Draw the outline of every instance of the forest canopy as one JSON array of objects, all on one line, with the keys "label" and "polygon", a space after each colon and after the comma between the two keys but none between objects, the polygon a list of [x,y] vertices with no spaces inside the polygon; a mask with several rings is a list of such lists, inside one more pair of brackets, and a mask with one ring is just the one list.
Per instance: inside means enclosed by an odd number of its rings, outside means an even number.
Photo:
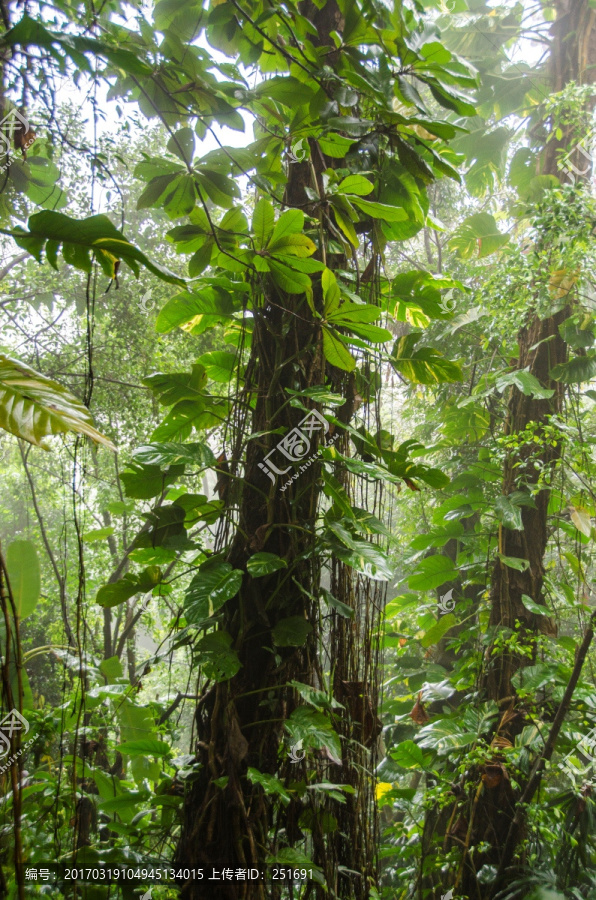
[{"label": "forest canopy", "polygon": [[0,0],[0,896],[149,900],[596,900],[596,651],[594,446],[596,439],[595,197],[596,1],[587,0],[159,0],[140,3]]}]

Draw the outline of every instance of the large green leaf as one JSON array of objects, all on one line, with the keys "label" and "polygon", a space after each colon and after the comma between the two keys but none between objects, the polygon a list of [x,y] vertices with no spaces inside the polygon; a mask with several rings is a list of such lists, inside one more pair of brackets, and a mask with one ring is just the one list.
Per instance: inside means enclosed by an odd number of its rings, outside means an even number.
[{"label": "large green leaf", "polygon": [[234,370],[238,362],[238,357],[236,353],[224,351],[212,351],[202,355],[197,362],[203,366],[208,377],[214,381],[227,383],[231,380],[234,374]]},{"label": "large green leaf", "polygon": [[123,742],[151,739],[152,740],[156,739],[154,720],[152,712],[149,708],[136,705],[133,701],[127,698],[123,698],[117,705],[116,717],[121,731],[121,738]]},{"label": "large green leaf", "polygon": [[550,372],[551,377],[555,380],[567,384],[579,384],[590,381],[596,377],[596,354],[593,352],[589,352],[584,356],[575,356],[567,362],[556,365]]},{"label": "large green leaf", "polygon": [[182,327],[191,333],[200,333],[231,318],[234,311],[234,305],[230,296],[227,292],[215,290],[206,285],[199,293],[196,289],[192,293],[188,291],[177,294],[166,303],[157,316],[155,327],[159,333],[166,333],[177,327]]},{"label": "large green leaf", "polygon": [[[167,474],[154,471],[150,474],[147,470],[139,473],[145,481],[154,476],[159,479],[158,489],[151,493],[143,493],[144,498],[154,496],[161,491],[168,482],[166,479],[173,465],[179,467],[185,465],[197,467],[201,469],[216,466],[216,460],[212,450],[206,443],[196,442],[183,443],[179,442],[156,442],[139,447],[134,452],[134,459],[147,469],[156,469],[161,466],[170,467]],[[132,484],[130,477],[127,483]]]},{"label": "large green leaf", "polygon": [[43,438],[56,434],[71,432],[85,435],[115,452],[113,443],[94,427],[91,414],[81,401],[60,384],[40,374],[21,362],[0,354],[0,427],[33,444],[47,448]]},{"label": "large green leaf", "polygon": [[336,540],[330,535],[327,539],[334,555],[359,572],[374,580],[382,581],[391,580],[394,574],[393,568],[386,554],[378,547],[368,541],[353,536],[341,522],[331,521],[326,525]]},{"label": "large green leaf", "polygon": [[150,591],[161,582],[162,574],[160,568],[156,566],[148,566],[140,574],[127,573],[122,579],[105,585],[99,589],[96,599],[98,604],[105,608],[116,606],[139,593],[146,593]]},{"label": "large green leaf", "polygon": [[420,747],[446,752],[450,750],[462,749],[473,743],[478,739],[477,731],[466,730],[465,724],[446,717],[431,723],[420,730],[418,737],[418,743]]},{"label": "large green leaf", "polygon": [[398,339],[392,351],[391,361],[395,369],[407,379],[415,383],[432,385],[433,384],[448,382],[457,382],[463,379],[462,371],[458,364],[446,359],[434,348],[424,347],[415,350],[415,345],[421,336],[419,333],[413,332]]},{"label": "large green leaf", "polygon": [[338,736],[325,714],[308,706],[299,706],[292,713],[289,719],[285,722],[285,726],[289,733],[293,744],[303,741],[306,747],[321,748],[326,748],[339,764],[342,757],[341,744]]},{"label": "large green leaf", "polygon": [[297,106],[309,103],[312,99],[314,95],[313,89],[308,85],[291,76],[284,77],[280,76],[275,76],[261,82],[255,90],[255,94],[261,99],[272,99],[286,106],[293,108]]},{"label": "large green leaf", "polygon": [[424,768],[424,756],[419,746],[411,740],[406,740],[399,744],[390,751],[391,758],[400,766],[407,769],[412,768]]},{"label": "large green leaf", "polygon": [[57,253],[60,246],[65,260],[76,267],[87,272],[91,271],[91,254],[94,254],[107,275],[115,278],[117,261],[125,261],[135,273],[139,273],[139,263],[162,280],[173,284],[184,285],[184,280],[159,264],[153,262],[138,248],[125,238],[105,215],[97,215],[82,219],[74,219],[62,213],[46,210],[29,217],[27,231],[21,228],[12,230],[0,229],[0,233],[12,236],[17,244],[40,261],[42,252],[45,246],[48,260],[53,267],[57,269]]},{"label": "large green leaf", "polygon": [[457,578],[458,572],[450,558],[441,554],[437,554],[421,559],[418,563],[416,573],[408,578],[408,585],[411,590],[424,591],[429,591]]},{"label": "large green leaf", "polygon": [[135,548],[148,548],[163,547],[179,550],[190,549],[195,546],[188,539],[184,523],[186,516],[185,510],[176,504],[155,507],[151,512],[144,514],[149,526],[148,530],[140,532],[134,540],[131,546]]},{"label": "large green leaf", "polygon": [[301,233],[304,226],[304,214],[302,210],[294,209],[286,209],[280,216],[276,223],[272,233],[269,245],[270,248],[274,247],[282,238]]},{"label": "large green leaf", "polygon": [[475,214],[465,219],[463,223],[457,228],[450,242],[451,248],[455,250],[459,256],[465,259],[471,259],[475,254],[479,258],[483,258],[502,248],[509,240],[509,235],[500,232],[493,216],[485,212]]},{"label": "large green leaf", "polygon": [[371,193],[374,189],[374,185],[363,175],[354,174],[346,177],[339,183],[339,191],[344,193],[357,195],[360,196],[365,196]]},{"label": "large green leaf", "polygon": [[163,208],[169,218],[174,219],[189,215],[195,207],[197,194],[194,177],[183,170],[179,173],[160,176],[151,180],[137,201],[137,209],[152,207]]},{"label": "large green leaf", "polygon": [[567,318],[559,327],[559,332],[566,343],[576,350],[581,348],[584,349],[593,345],[595,340],[593,328],[593,321],[590,315],[578,315]]},{"label": "large green leaf", "polygon": [[17,615],[21,619],[30,615],[38,603],[41,587],[39,562],[35,545],[33,542],[25,540],[16,540],[7,545],[5,561]]},{"label": "large green leaf", "polygon": [[365,200],[359,197],[352,197],[352,203],[363,212],[375,219],[381,219],[388,222],[402,222],[408,220],[408,215],[405,209],[396,206],[392,206],[374,201]]},{"label": "large green leaf", "polygon": [[500,392],[510,385],[515,385],[523,394],[533,396],[542,399],[550,399],[554,394],[554,390],[547,389],[543,387],[538,379],[527,370],[518,370],[496,378],[496,384],[497,388]]},{"label": "large green leaf", "polygon": [[274,642],[278,646],[288,646],[299,647],[304,645],[308,637],[312,632],[312,625],[302,616],[292,616],[287,618],[280,620],[273,629],[272,633]]},{"label": "large green leaf", "polygon": [[[166,462],[168,468],[165,472],[157,465],[150,465],[139,462],[131,462],[125,471],[120,474],[126,496],[136,499],[148,499],[158,496],[184,472],[184,465],[178,464],[174,465],[170,462]],[[160,454],[153,451],[147,451],[145,458],[161,458]],[[143,452],[146,448],[138,448],[142,458]],[[148,445],[150,446],[168,446],[170,445]]]},{"label": "large green leaf", "polygon": [[217,681],[223,681],[232,678],[242,667],[236,651],[232,647],[232,637],[227,631],[218,631],[205,635],[196,646],[196,663],[203,667],[206,677]]},{"label": "large green leaf", "polygon": [[265,198],[261,198],[255,205],[252,222],[252,229],[257,249],[261,249],[266,246],[273,230],[274,224],[274,210],[272,204]]},{"label": "large green leaf", "polygon": [[210,617],[238,592],[242,583],[243,574],[241,570],[235,569],[227,562],[213,562],[209,561],[201,566],[191,582],[185,596],[185,617],[189,623],[199,623]]},{"label": "large green leaf", "polygon": [[247,776],[251,783],[260,785],[267,794],[275,794],[281,797],[283,804],[286,805],[292,800],[291,796],[280,780],[274,776],[261,772],[250,766],[247,770]]},{"label": "large green leaf", "polygon": [[325,356],[329,363],[342,370],[350,372],[354,370],[356,366],[356,361],[346,346],[342,337],[335,331],[327,327],[323,327],[323,348]]},{"label": "large green leaf", "polygon": [[426,648],[438,643],[449,630],[457,624],[457,620],[452,613],[444,615],[425,633],[420,642],[423,647]]},{"label": "large green leaf", "polygon": [[247,570],[250,575],[254,577],[258,577],[270,574],[275,571],[287,567],[287,562],[275,554],[264,552],[259,552],[251,556],[247,562]]}]

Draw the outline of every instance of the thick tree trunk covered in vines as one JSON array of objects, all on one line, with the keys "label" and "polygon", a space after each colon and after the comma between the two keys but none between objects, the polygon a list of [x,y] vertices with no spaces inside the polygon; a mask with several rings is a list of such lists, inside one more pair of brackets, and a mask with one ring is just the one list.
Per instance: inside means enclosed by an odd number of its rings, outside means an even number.
[{"label": "thick tree trunk covered in vines", "polygon": [[[304,839],[297,819],[304,806],[292,800],[285,809],[246,778],[249,766],[285,781],[304,778],[304,764],[293,765],[282,747],[285,722],[296,705],[296,694],[289,681],[321,685],[322,663],[318,656],[318,592],[321,570],[315,550],[315,529],[320,491],[321,462],[317,458],[285,492],[279,491],[283,477],[273,484],[258,466],[281,436],[267,433],[280,428],[287,434],[304,418],[305,412],[290,405],[287,390],[301,391],[326,382],[321,330],[304,295],[288,294],[270,287],[262,291],[262,302],[255,315],[251,352],[241,396],[246,411],[251,398],[255,400],[254,411],[237,426],[229,472],[222,471],[220,486],[227,506],[238,508],[238,525],[226,559],[234,568],[245,569],[249,556],[260,551],[276,554],[287,561],[287,568],[256,579],[246,575],[238,595],[225,605],[224,624],[242,665],[236,676],[207,688],[196,709],[197,760],[202,766],[185,799],[183,830],[175,858],[183,867],[265,869],[266,854],[280,844],[269,834],[283,832],[282,847]],[[324,871],[326,883],[338,890],[338,864],[360,872],[353,888],[344,887],[342,897],[367,898],[374,877],[375,855],[369,796],[365,790],[348,797],[340,813],[339,834],[324,836],[312,803],[312,859]],[[361,674],[357,624],[333,614],[329,637],[336,666],[334,693],[347,710],[344,735],[370,747],[378,734],[376,712],[376,671],[367,671],[362,682],[354,679]],[[279,896],[280,888],[273,884],[202,881],[183,886],[188,900],[242,898],[253,900]],[[332,164],[314,145],[313,160],[291,164],[285,195],[285,207],[310,208],[305,186],[315,188],[321,172]],[[341,26],[341,12],[334,1],[320,9],[306,2],[301,9],[317,28],[317,46],[333,45],[329,34]],[[277,623],[293,615],[308,621],[314,628],[304,647],[275,647],[272,632]],[[332,389],[343,391],[347,401],[338,413],[339,420],[349,422],[354,408],[353,378],[336,371]],[[337,763],[320,760],[314,763],[327,780],[350,784],[351,774]],[[337,564],[332,578],[342,582],[333,593],[354,602],[355,589],[344,565]],[[313,282],[315,309],[323,311],[321,280]],[[309,454],[316,454],[324,430],[313,433]],[[335,49],[328,56],[328,65],[337,65]],[[314,885],[316,896],[328,896],[324,888]],[[265,436],[245,442],[248,435],[257,433]]]}]

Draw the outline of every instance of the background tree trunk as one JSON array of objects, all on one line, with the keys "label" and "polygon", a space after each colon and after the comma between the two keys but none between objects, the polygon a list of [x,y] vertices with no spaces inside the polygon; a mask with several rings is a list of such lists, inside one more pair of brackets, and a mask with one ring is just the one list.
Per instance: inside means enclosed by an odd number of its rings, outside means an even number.
[{"label": "background tree trunk", "polygon": [[[498,557],[492,572],[490,596],[491,611],[490,626],[502,635],[504,629],[510,629],[524,646],[536,647],[532,637],[539,633],[554,633],[554,625],[548,617],[531,613],[523,603],[524,595],[543,605],[544,558],[548,539],[549,480],[562,453],[562,434],[545,431],[552,417],[558,417],[563,409],[565,387],[550,376],[553,367],[567,360],[568,348],[559,331],[559,325],[570,316],[575,277],[557,294],[563,306],[547,318],[540,318],[535,309],[529,309],[527,320],[518,333],[519,357],[516,364],[518,369],[526,369],[546,388],[553,392],[551,399],[540,399],[523,394],[516,386],[512,387],[504,433],[508,436],[521,435],[515,449],[508,451],[503,472],[502,492],[505,497],[516,491],[529,492],[542,476],[545,486],[534,496],[535,506],[521,507],[522,531],[499,527],[499,551],[502,556],[525,560],[527,565],[523,572],[508,566]],[[503,866],[504,847],[524,784],[514,789],[497,754],[489,764],[477,767],[471,775],[471,786],[475,789],[463,819],[464,850],[456,884],[464,896],[477,897],[481,889],[475,877],[480,865]],[[557,93],[570,83],[591,84],[596,83],[596,14],[587,0],[557,0],[549,65],[551,93]],[[534,658],[493,646],[488,661],[485,684],[488,697],[498,703],[500,715],[497,732],[499,739],[512,742],[528,722],[524,710],[518,704],[513,679],[519,669],[534,662]],[[540,173],[560,177],[561,151],[570,152],[573,138],[570,131],[547,142],[540,160]],[[485,841],[491,848],[475,860],[471,847]],[[539,436],[539,444],[523,439],[525,430]],[[548,273],[550,263],[546,252],[542,261]],[[554,285],[551,296],[554,306],[556,298]],[[540,286],[537,282],[536,299],[538,304]]]},{"label": "background tree trunk", "polygon": [[[529,426],[538,425],[537,434],[543,438],[540,445],[521,444],[518,452],[507,455],[503,476],[502,492],[504,496],[536,484],[539,474],[552,472],[561,454],[561,439],[556,446],[544,438],[543,428],[551,417],[561,414],[564,397],[564,385],[552,379],[550,373],[553,367],[567,360],[567,345],[559,333],[559,326],[570,314],[570,305],[566,303],[559,311],[545,319],[540,319],[534,310],[529,310],[528,319],[518,334],[519,356],[517,364],[519,369],[526,369],[554,394],[551,399],[540,399],[524,394],[516,387],[512,387],[504,435],[522,434]],[[527,560],[527,568],[520,572],[498,559],[494,566],[491,583],[491,627],[516,629],[517,620],[522,638],[539,630],[549,633],[552,627],[548,620],[527,610],[521,598],[525,594],[540,604],[544,574],[544,558],[547,542],[547,513],[550,491],[543,488],[535,498],[536,508],[524,506],[521,511],[523,526],[521,531],[499,527],[499,550],[502,555]],[[551,92],[557,93],[572,82],[583,84],[596,84],[596,71],[589,66],[596,64],[596,13],[586,0],[557,0],[557,18],[552,28],[553,37],[549,64]],[[514,695],[511,680],[516,671],[531,660],[508,653],[498,653],[490,663],[487,682],[489,696],[501,704]],[[548,141],[541,159],[541,174],[560,176],[559,164],[561,151],[569,151],[570,134]]]}]

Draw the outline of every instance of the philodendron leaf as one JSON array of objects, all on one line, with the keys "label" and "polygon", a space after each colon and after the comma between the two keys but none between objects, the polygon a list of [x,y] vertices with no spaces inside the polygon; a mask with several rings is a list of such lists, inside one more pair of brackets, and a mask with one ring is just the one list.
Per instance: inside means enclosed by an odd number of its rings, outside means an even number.
[{"label": "philodendron leaf", "polygon": [[421,337],[420,333],[412,332],[396,340],[391,356],[392,366],[410,382],[429,385],[447,382],[457,382],[463,379],[462,371],[459,365],[443,357],[441,353],[434,348],[426,347],[415,349],[415,345]]},{"label": "philodendron leaf", "polygon": [[331,534],[327,534],[327,540],[334,554],[345,563],[373,580],[382,581],[388,581],[392,579],[394,574],[393,568],[387,555],[376,545],[366,540],[354,536],[340,521],[330,521],[327,526]]},{"label": "philodendron leaf", "polygon": [[197,624],[214,615],[224,603],[236,594],[240,588],[243,576],[243,571],[233,568],[229,563],[223,562],[214,563],[210,561],[201,566],[191,582],[185,596],[185,615],[187,622]]},{"label": "philodendron leaf", "polygon": [[523,525],[521,511],[520,507],[513,502],[508,496],[500,495],[496,498],[495,505],[495,510],[497,518],[505,528],[512,530],[523,530]]},{"label": "philodendron leaf", "polygon": [[113,443],[94,427],[92,416],[84,404],[59,383],[47,378],[19,361],[0,354],[0,427],[32,444],[48,449],[43,439],[54,434],[71,432],[88,436],[95,442],[103,445],[116,452]]},{"label": "philodendron leaf", "polygon": [[40,575],[39,562],[35,545],[32,541],[18,540],[10,543],[6,550],[6,562],[11,592],[14,602],[17,615],[21,620],[30,615],[38,603],[40,592]]},{"label": "philodendron leaf", "polygon": [[232,637],[227,631],[218,631],[205,635],[196,646],[197,656],[196,661],[198,665],[202,666],[206,677],[218,681],[223,681],[232,678],[240,669],[242,665],[236,652],[232,647]]},{"label": "philodendron leaf", "polygon": [[299,706],[294,710],[285,725],[293,744],[303,740],[305,748],[325,748],[336,761],[341,763],[342,753],[340,739],[327,717],[324,713],[307,706]]},{"label": "philodendron leaf", "polygon": [[456,230],[450,242],[450,246],[462,259],[469,259],[473,257],[483,258],[502,248],[509,240],[509,235],[501,233],[493,216],[485,212],[481,212],[468,217]]},{"label": "philodendron leaf", "polygon": [[546,607],[542,605],[535,602],[532,598],[525,594],[522,594],[522,602],[526,609],[531,612],[538,615],[550,617],[552,612]]},{"label": "philodendron leaf", "polygon": [[526,571],[529,567],[529,561],[524,558],[514,557],[508,556],[498,553],[498,557],[505,566],[509,567],[521,572]]},{"label": "philodendron leaf", "polygon": [[496,386],[499,391],[503,391],[508,385],[515,385],[523,394],[533,396],[539,399],[550,399],[554,394],[554,390],[544,388],[536,377],[526,370],[518,370],[496,378]]},{"label": "philodendron leaf", "polygon": [[448,613],[440,618],[424,635],[421,640],[421,644],[425,649],[439,642],[448,631],[458,623],[453,613]]},{"label": "philodendron leaf", "polygon": [[278,646],[288,646],[299,647],[304,645],[309,635],[313,631],[312,626],[303,616],[292,616],[287,618],[280,620],[274,628],[272,632],[274,643]]},{"label": "philodendron leaf", "polygon": [[551,370],[550,375],[555,380],[567,384],[579,384],[590,381],[596,376],[596,354],[592,351],[588,351],[585,356],[577,356],[573,357],[567,362],[558,364]]},{"label": "philodendron leaf", "polygon": [[247,571],[254,577],[258,577],[270,574],[273,572],[282,568],[287,568],[287,562],[275,554],[264,552],[254,553],[247,562]]},{"label": "philodendron leaf", "polygon": [[406,740],[397,745],[390,753],[391,758],[402,768],[424,768],[424,756],[422,751],[418,745],[411,740]]}]

